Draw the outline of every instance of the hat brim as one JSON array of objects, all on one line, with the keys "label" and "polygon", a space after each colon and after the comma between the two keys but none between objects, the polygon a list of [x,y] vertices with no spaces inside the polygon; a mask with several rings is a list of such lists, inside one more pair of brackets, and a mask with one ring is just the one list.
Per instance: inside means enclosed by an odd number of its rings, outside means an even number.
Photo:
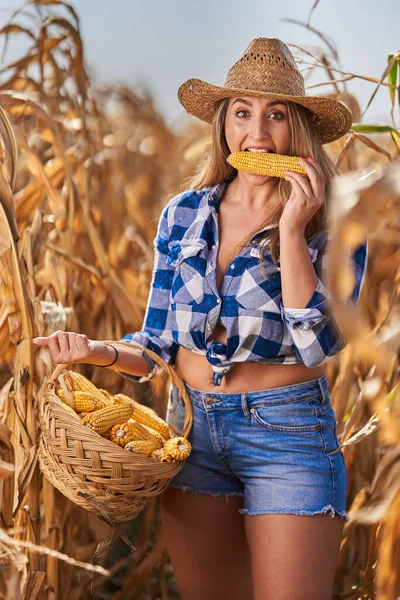
[{"label": "hat brim", "polygon": [[344,135],[350,128],[352,124],[352,116],[350,110],[341,102],[330,98],[317,96],[294,96],[276,93],[255,91],[246,89],[232,88],[213,85],[198,79],[189,79],[178,88],[178,99],[188,113],[208,123],[212,122],[216,103],[223,98],[241,96],[247,96],[273,98],[279,98],[297,103],[311,110],[313,114],[314,122],[320,142],[324,144],[334,141]]}]

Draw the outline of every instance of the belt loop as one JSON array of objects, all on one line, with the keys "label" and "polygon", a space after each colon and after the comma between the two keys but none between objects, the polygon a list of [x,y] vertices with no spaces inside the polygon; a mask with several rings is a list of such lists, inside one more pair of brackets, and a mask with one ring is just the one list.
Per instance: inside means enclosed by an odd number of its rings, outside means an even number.
[{"label": "belt loop", "polygon": [[248,407],[247,402],[247,392],[242,392],[241,395],[241,403],[243,412],[246,419],[250,419],[251,417]]}]

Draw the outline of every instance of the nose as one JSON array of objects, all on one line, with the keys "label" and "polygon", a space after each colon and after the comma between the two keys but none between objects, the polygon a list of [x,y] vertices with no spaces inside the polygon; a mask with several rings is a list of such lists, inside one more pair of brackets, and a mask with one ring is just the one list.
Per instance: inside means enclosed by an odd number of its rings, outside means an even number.
[{"label": "nose", "polygon": [[262,114],[255,116],[252,120],[250,130],[250,134],[254,141],[262,141],[266,139],[271,137],[269,129],[270,125],[269,121],[264,117],[266,116]]}]

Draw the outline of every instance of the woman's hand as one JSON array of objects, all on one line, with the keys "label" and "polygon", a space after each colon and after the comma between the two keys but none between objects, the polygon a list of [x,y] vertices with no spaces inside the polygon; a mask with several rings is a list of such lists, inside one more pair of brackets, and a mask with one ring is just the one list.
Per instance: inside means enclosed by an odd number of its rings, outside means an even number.
[{"label": "woman's hand", "polygon": [[103,342],[94,340],[89,340],[86,335],[73,332],[66,332],[58,330],[49,336],[33,338],[33,343],[48,348],[55,363],[60,364],[76,363],[81,362],[101,365],[101,363],[107,364],[110,363],[115,355],[114,351]]},{"label": "woman's hand", "polygon": [[321,167],[310,156],[308,160],[300,158],[300,163],[309,175],[309,179],[298,173],[285,169],[285,179],[292,184],[292,188],[290,196],[284,208],[279,224],[280,229],[284,228],[287,231],[304,234],[307,224],[313,216],[325,202],[325,178]]}]

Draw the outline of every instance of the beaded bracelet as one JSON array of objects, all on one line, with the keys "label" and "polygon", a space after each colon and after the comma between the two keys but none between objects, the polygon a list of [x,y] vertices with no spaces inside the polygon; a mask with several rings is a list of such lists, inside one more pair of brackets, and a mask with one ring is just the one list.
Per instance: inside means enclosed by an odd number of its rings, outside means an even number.
[{"label": "beaded bracelet", "polygon": [[113,361],[108,365],[96,365],[101,367],[103,368],[106,368],[111,366],[115,364],[118,359],[118,355],[119,356],[117,348],[111,344],[107,343],[106,345],[112,347],[115,351],[116,355]]}]

